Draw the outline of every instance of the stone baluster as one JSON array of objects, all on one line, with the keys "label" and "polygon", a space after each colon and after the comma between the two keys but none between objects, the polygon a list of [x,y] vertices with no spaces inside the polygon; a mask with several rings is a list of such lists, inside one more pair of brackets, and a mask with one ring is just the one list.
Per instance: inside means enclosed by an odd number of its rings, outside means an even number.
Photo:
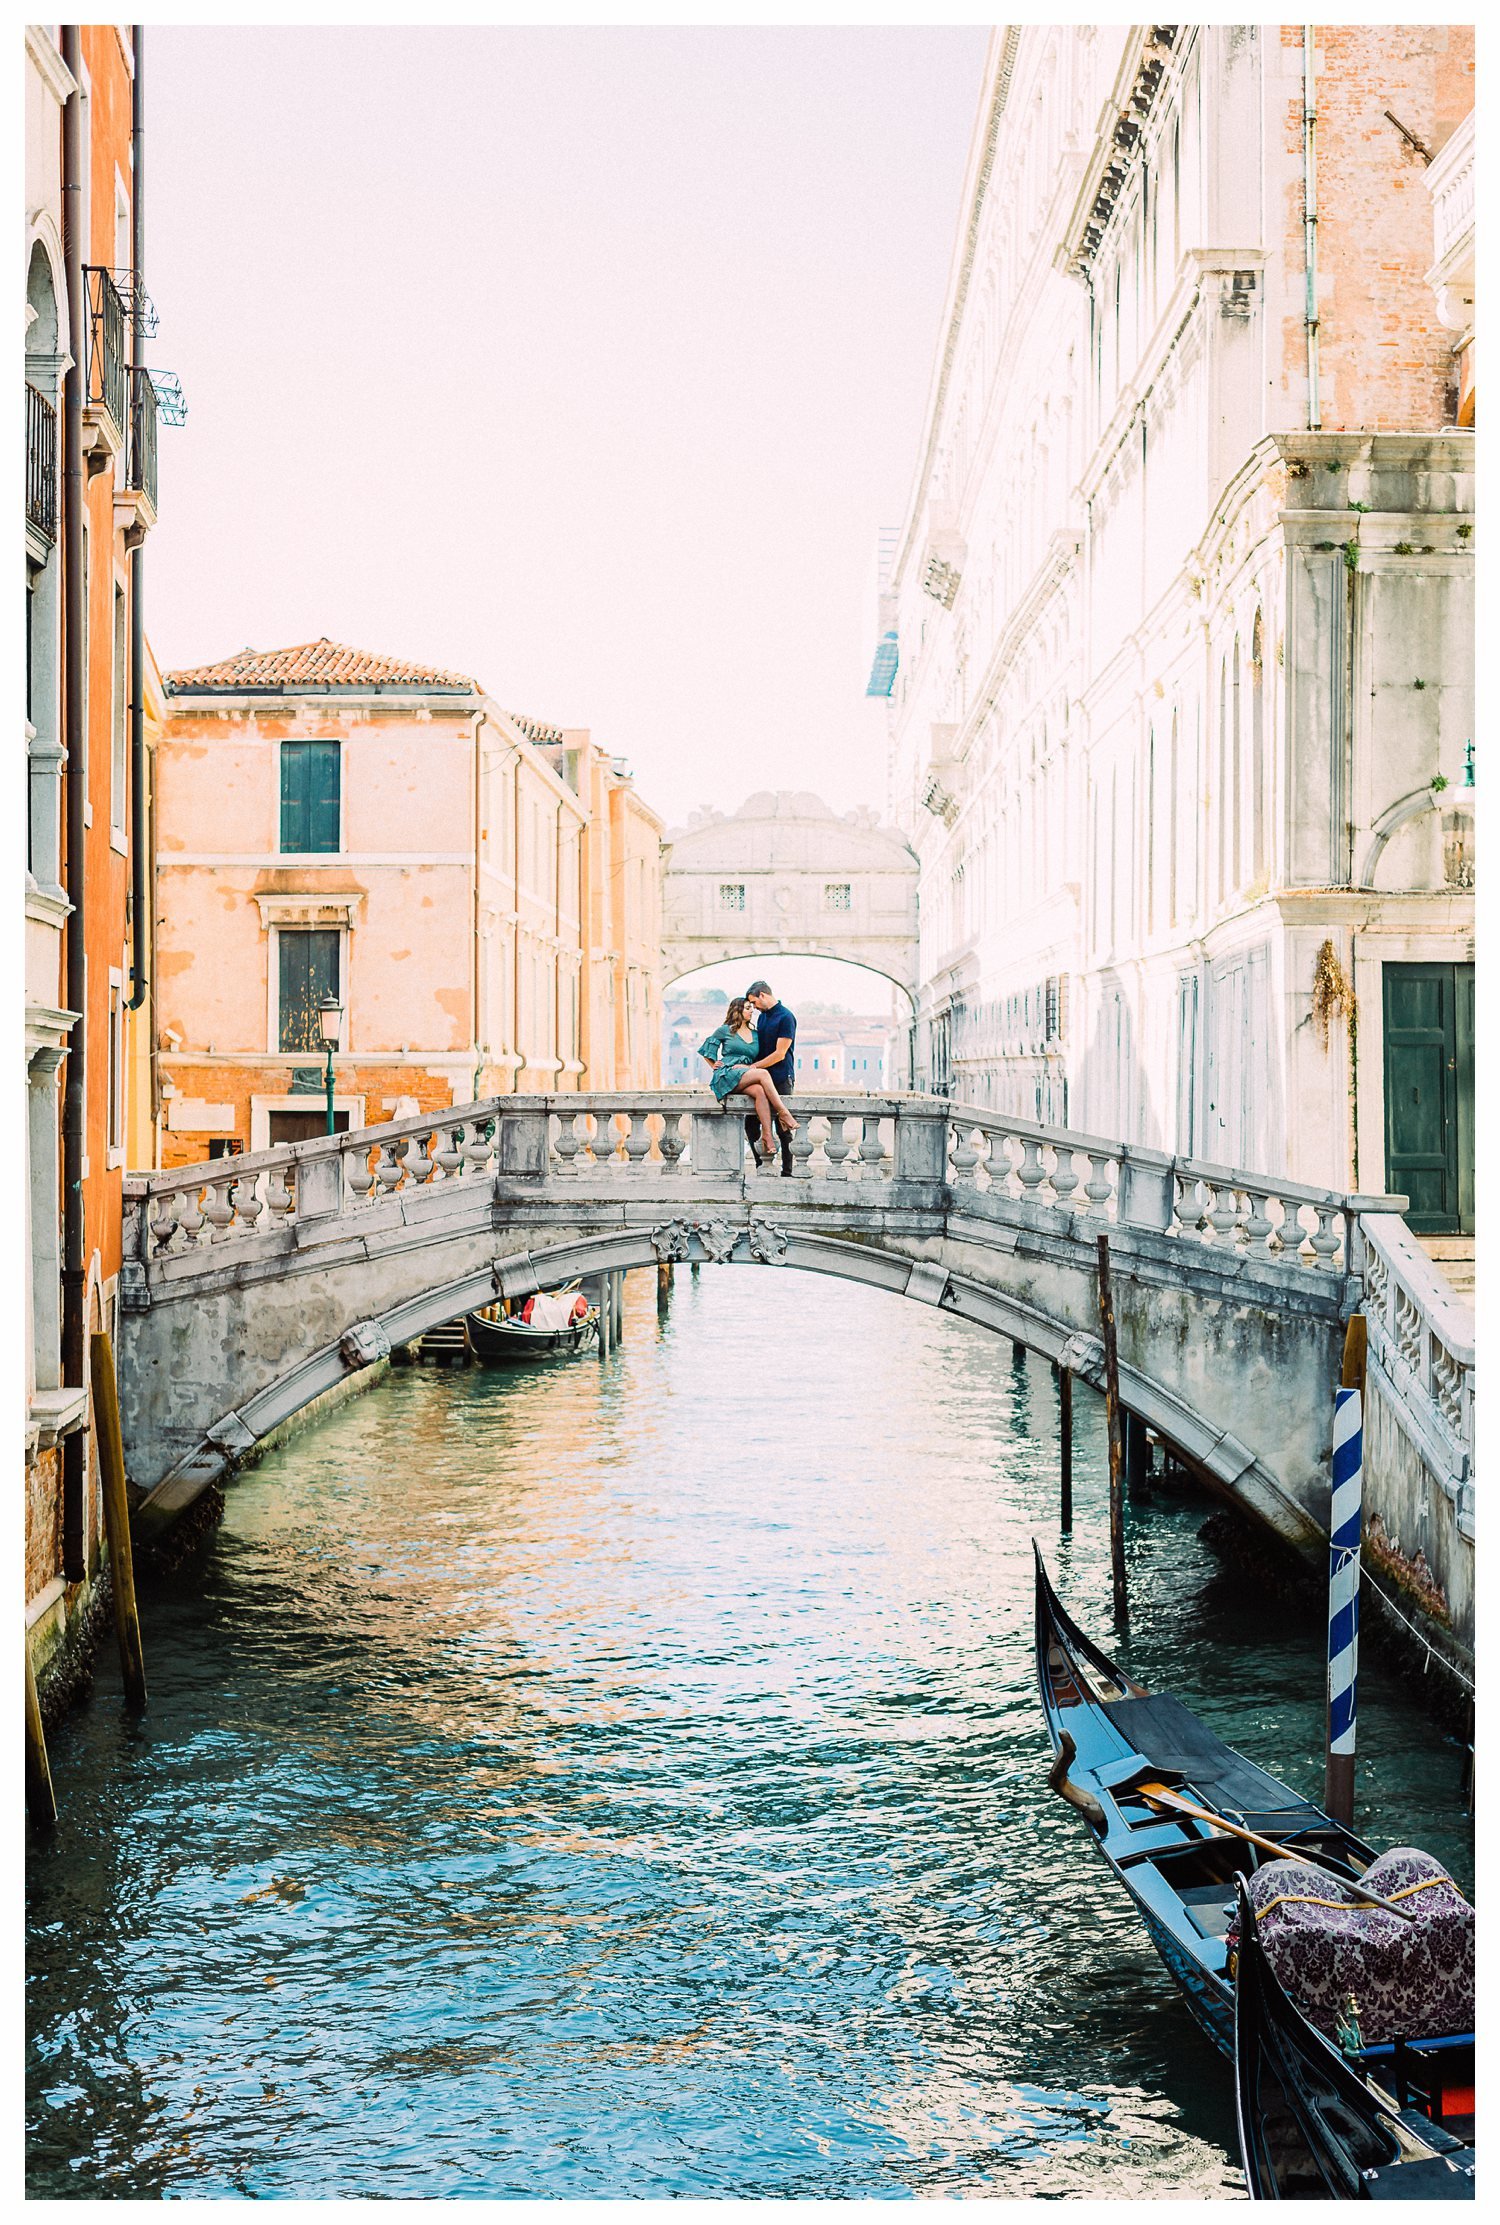
[{"label": "stone baluster", "polygon": [[370,1147],[342,1153],[347,1187],[359,1203],[367,1200],[375,1185],[375,1174]]},{"label": "stone baluster", "polygon": [[466,1163],[475,1174],[485,1174],[494,1155],[496,1123],[493,1115],[469,1121],[465,1153]]},{"label": "stone baluster", "polygon": [[266,1182],[266,1202],[271,1213],[277,1221],[288,1221],[296,1205],[295,1169],[292,1162],[288,1161],[268,1170]]},{"label": "stone baluster", "polygon": [[569,1179],[576,1178],[578,1156],[583,1146],[583,1139],[579,1133],[579,1116],[557,1115],[557,1132],[552,1141],[553,1172],[560,1178]]},{"label": "stone baluster", "polygon": [[456,1123],[439,1130],[438,1147],[433,1155],[435,1167],[441,1170],[441,1179],[452,1179],[461,1172],[464,1162],[464,1123]]},{"label": "stone baluster", "polygon": [[227,1236],[236,1216],[234,1197],[235,1183],[230,1179],[221,1178],[207,1185],[207,1195],[203,1210],[210,1227],[210,1243],[222,1242]]},{"label": "stone baluster", "polygon": [[683,1124],[684,1115],[670,1113],[663,1116],[659,1146],[664,1167],[668,1173],[680,1172],[686,1141]]},{"label": "stone baluster", "polygon": [[1235,1228],[1238,1217],[1233,1191],[1227,1186],[1212,1184],[1210,1188],[1211,1203],[1205,1217],[1213,1233],[1213,1240],[1219,1242]]},{"label": "stone baluster", "polygon": [[390,1192],[400,1185],[407,1170],[404,1163],[410,1140],[407,1136],[387,1140],[381,1144],[375,1171],[377,1180],[383,1192]]},{"label": "stone baluster", "polygon": [[438,1170],[434,1154],[438,1139],[438,1130],[429,1130],[418,1135],[415,1139],[417,1147],[415,1159],[408,1164],[408,1175],[418,1186],[427,1186],[437,1178]]},{"label": "stone baluster", "polygon": [[637,1172],[644,1167],[650,1155],[653,1141],[648,1122],[649,1115],[639,1111],[627,1116],[628,1126],[624,1141],[625,1162],[624,1170],[627,1174]]},{"label": "stone baluster", "polygon": [[1309,1264],[1313,1255],[1307,1248],[1307,1232],[1301,1217],[1302,1207],[1295,1202],[1282,1200],[1282,1218],[1275,1234],[1280,1255],[1294,1264]]},{"label": "stone baluster", "polygon": [[977,1129],[965,1129],[955,1124],[951,1152],[952,1182],[954,1187],[971,1188],[976,1187],[976,1171],[982,1159],[982,1139]]},{"label": "stone baluster", "polygon": [[1325,1204],[1319,1203],[1315,1205],[1318,1225],[1310,1239],[1315,1266],[1322,1268],[1333,1268],[1342,1247],[1342,1230],[1336,1224],[1342,1221],[1343,1207],[1336,1203]]},{"label": "stone baluster", "polygon": [[1020,1162],[1015,1171],[1022,1195],[1028,1199],[1035,1197],[1046,1180],[1046,1171],[1041,1162],[1041,1143],[1037,1138],[1019,1138],[1022,1154]]},{"label": "stone baluster", "polygon": [[1089,1202],[1087,1209],[1096,1214],[1106,1214],[1108,1206],[1114,1194],[1113,1163],[1110,1153],[1085,1153],[1086,1160],[1091,1170],[1089,1179],[1083,1186],[1085,1196]]},{"label": "stone baluster", "polygon": [[843,1116],[832,1116],[828,1123],[828,1132],[824,1140],[824,1150],[828,1161],[827,1180],[847,1180],[846,1161],[852,1148],[852,1141],[847,1134],[847,1122]]},{"label": "stone baluster", "polygon": [[1081,1174],[1078,1163],[1080,1155],[1070,1147],[1056,1146],[1053,1150],[1053,1163],[1051,1182],[1054,1198],[1058,1205],[1066,1207],[1072,1205],[1081,1185]]},{"label": "stone baluster", "polygon": [[866,1114],[861,1116],[859,1158],[862,1181],[873,1181],[885,1178],[889,1171],[883,1157],[882,1122],[878,1116]]},{"label": "stone baluster", "polygon": [[264,1202],[260,1194],[261,1175],[257,1174],[248,1181],[241,1181],[235,1189],[235,1208],[240,1223],[247,1233],[255,1234],[261,1213],[264,1209]]},{"label": "stone baluster", "polygon": [[158,1256],[168,1251],[177,1235],[181,1224],[177,1213],[178,1193],[159,1193],[152,1199],[149,1211],[149,1226],[156,1243],[156,1251]]},{"label": "stone baluster", "polygon": [[1242,1226],[1242,1234],[1247,1248],[1261,1252],[1266,1250],[1274,1226],[1268,1211],[1270,1192],[1258,1189],[1245,1189],[1243,1193],[1247,1206],[1247,1215]]},{"label": "stone baluster", "polygon": [[807,1178],[811,1173],[811,1162],[814,1146],[810,1118],[804,1114],[792,1138],[791,1147],[793,1166],[793,1178]]},{"label": "stone baluster", "polygon": [[205,1216],[201,1204],[201,1191],[195,1187],[181,1192],[178,1220],[184,1238],[188,1246],[197,1246],[205,1223]]}]

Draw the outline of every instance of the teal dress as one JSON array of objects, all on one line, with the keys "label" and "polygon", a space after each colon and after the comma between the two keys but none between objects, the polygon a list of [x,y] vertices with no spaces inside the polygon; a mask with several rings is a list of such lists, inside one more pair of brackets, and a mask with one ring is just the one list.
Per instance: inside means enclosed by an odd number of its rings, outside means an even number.
[{"label": "teal dress", "polygon": [[715,1095],[721,1102],[739,1088],[744,1069],[758,1059],[760,1054],[758,1036],[745,1039],[725,1023],[714,1031],[700,1046],[699,1056],[717,1061],[709,1081]]}]

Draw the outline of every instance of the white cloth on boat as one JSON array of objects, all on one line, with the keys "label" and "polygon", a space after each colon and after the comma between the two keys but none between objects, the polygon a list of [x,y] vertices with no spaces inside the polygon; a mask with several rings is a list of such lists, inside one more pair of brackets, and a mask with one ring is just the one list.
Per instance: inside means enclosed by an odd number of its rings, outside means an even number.
[{"label": "white cloth on boat", "polygon": [[577,1292],[563,1293],[537,1293],[532,1304],[530,1324],[533,1328],[548,1331],[560,1331],[568,1328],[572,1321]]}]

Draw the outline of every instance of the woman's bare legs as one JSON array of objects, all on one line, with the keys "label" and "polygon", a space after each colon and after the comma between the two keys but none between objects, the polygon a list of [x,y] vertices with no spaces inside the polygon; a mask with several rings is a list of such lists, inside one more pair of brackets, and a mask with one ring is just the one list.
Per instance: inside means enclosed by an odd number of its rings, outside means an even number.
[{"label": "woman's bare legs", "polygon": [[799,1125],[792,1116],[784,1100],[764,1069],[759,1069],[756,1077],[764,1091],[777,1125],[784,1135],[791,1135]]},{"label": "woman's bare legs", "polygon": [[773,1156],[776,1148],[772,1130],[768,1096],[774,1097],[775,1093],[761,1075],[749,1076],[741,1076],[738,1086],[740,1091],[749,1098],[760,1125],[762,1147],[768,1157]]}]

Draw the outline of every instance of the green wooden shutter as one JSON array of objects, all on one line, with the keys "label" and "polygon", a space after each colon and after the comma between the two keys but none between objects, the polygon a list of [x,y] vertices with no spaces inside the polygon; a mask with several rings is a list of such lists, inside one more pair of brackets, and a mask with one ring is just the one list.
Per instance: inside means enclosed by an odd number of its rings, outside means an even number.
[{"label": "green wooden shutter", "polygon": [[339,934],[337,929],[282,930],[279,937],[279,1050],[321,1053],[323,1047],[318,1018],[318,1005],[325,996],[339,996]]},{"label": "green wooden shutter", "polygon": [[337,852],[340,845],[340,744],[336,741],[295,741],[281,744],[281,850],[296,854]]}]

